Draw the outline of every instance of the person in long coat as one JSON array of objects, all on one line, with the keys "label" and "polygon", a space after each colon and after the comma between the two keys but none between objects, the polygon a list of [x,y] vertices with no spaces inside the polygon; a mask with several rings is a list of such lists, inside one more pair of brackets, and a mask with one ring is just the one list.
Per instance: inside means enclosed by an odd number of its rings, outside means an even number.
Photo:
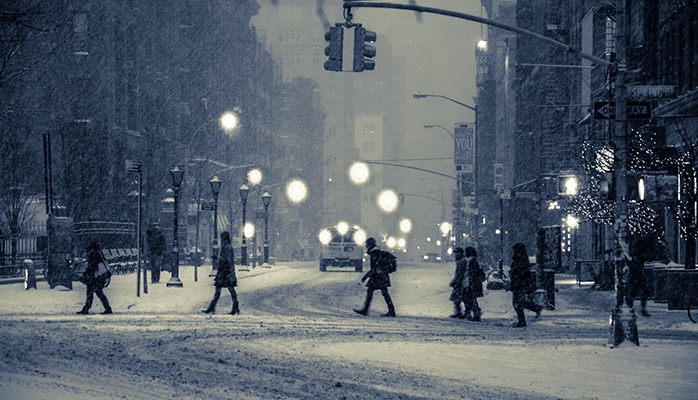
[{"label": "person in long coat", "polygon": [[221,248],[219,254],[218,267],[214,282],[215,289],[214,296],[207,309],[203,310],[204,313],[214,313],[217,302],[220,297],[222,287],[227,288],[231,295],[233,305],[230,314],[234,315],[240,313],[238,300],[235,288],[237,284],[234,261],[234,252],[229,232],[225,231],[221,233]]},{"label": "person in long coat", "polygon": [[486,277],[478,262],[476,249],[472,247],[466,247],[465,252],[465,261],[466,267],[464,275],[463,288],[463,302],[465,306],[465,318],[476,322],[481,320],[482,311],[477,301],[477,297],[483,297],[482,283]]},{"label": "person in long coat", "polygon": [[526,322],[524,312],[524,308],[536,312],[536,318],[541,314],[542,307],[530,301],[530,295],[536,291],[535,280],[530,269],[531,266],[528,257],[524,243],[517,243],[513,245],[513,253],[510,274],[510,282],[509,289],[512,293],[512,303],[513,307],[516,312],[518,320],[513,326],[517,328],[526,326]]},{"label": "person in long coat", "polygon": [[167,248],[166,239],[158,223],[156,222],[148,227],[146,231],[146,241],[151,272],[151,283],[159,283],[162,267],[164,255]]},{"label": "person in long coat", "polygon": [[382,251],[376,244],[375,239],[371,237],[366,240],[367,253],[370,255],[370,270],[361,278],[362,283],[368,279],[367,288],[367,292],[364,304],[361,309],[353,309],[353,311],[364,316],[368,314],[374,291],[379,289],[384,298],[389,311],[381,316],[390,317],[396,317],[395,308],[387,288],[391,286],[390,282],[388,266],[389,258],[395,256],[387,252]]},{"label": "person in long coat", "polygon": [[93,301],[93,296],[95,293],[102,303],[104,310],[101,314],[112,314],[113,312],[108,300],[103,291],[107,281],[111,276],[111,272],[107,271],[107,273],[99,277],[94,276],[98,269],[98,264],[103,261],[103,257],[101,253],[101,249],[98,243],[94,242],[89,244],[86,250],[87,254],[87,266],[81,278],[81,282],[86,285],[86,301],[84,307],[77,314],[88,315]]},{"label": "person in long coat", "polygon": [[454,251],[456,266],[453,279],[450,281],[449,286],[453,289],[449,298],[453,303],[454,307],[454,314],[450,315],[451,318],[457,318],[464,319],[465,315],[462,310],[461,306],[464,301],[463,294],[463,283],[467,266],[464,256],[464,250],[460,247],[456,247]]}]

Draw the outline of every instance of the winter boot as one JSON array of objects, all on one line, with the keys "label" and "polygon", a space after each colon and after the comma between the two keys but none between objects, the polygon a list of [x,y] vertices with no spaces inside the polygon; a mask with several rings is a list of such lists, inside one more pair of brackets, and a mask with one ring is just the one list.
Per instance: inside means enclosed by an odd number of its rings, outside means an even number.
[{"label": "winter boot", "polygon": [[519,321],[513,324],[514,329],[515,328],[526,327],[526,322],[524,321]]},{"label": "winter boot", "polygon": [[383,317],[396,317],[395,311],[394,308],[393,309],[389,309],[387,313],[380,315]]},{"label": "winter boot", "polygon": [[368,314],[368,310],[365,308],[361,309],[353,309],[354,312],[358,314],[366,316]]},{"label": "winter boot", "polygon": [[77,314],[85,315],[89,314],[89,310],[84,308],[83,309],[77,312]]},{"label": "winter boot", "polygon": [[208,309],[202,310],[203,313],[210,314],[215,312],[215,305],[211,304],[206,308]]},{"label": "winter boot", "polygon": [[460,304],[454,303],[454,314],[453,314],[448,317],[453,318],[457,318],[461,319],[464,317],[461,310]]},{"label": "winter boot", "polygon": [[478,322],[481,321],[481,317],[482,313],[481,309],[477,308],[479,309],[477,309],[473,311],[473,315],[471,320],[474,322]]},{"label": "winter boot", "polygon": [[239,303],[236,301],[234,301],[233,304],[232,310],[230,313],[231,315],[235,315],[240,313],[239,307]]},{"label": "winter boot", "polygon": [[367,293],[363,307],[360,309],[353,309],[354,312],[361,315],[367,316],[369,310],[373,295],[373,291],[368,289]]}]

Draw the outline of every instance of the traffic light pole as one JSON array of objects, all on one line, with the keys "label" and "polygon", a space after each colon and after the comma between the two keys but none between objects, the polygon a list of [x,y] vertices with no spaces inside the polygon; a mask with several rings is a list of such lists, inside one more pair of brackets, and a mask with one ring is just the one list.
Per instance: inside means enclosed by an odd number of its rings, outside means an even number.
[{"label": "traffic light pole", "polygon": [[615,99],[616,103],[614,168],[615,192],[615,265],[616,303],[612,312],[609,342],[616,346],[623,342],[626,338],[639,346],[639,339],[637,330],[636,317],[633,308],[625,307],[624,300],[627,290],[627,265],[630,258],[628,242],[627,203],[627,89],[625,84],[627,31],[626,24],[626,0],[616,0],[616,56]]},{"label": "traffic light pole", "polygon": [[616,0],[616,63],[579,51],[566,44],[533,32],[477,16],[437,8],[420,6],[413,4],[397,4],[385,2],[375,2],[344,0],[343,6],[350,13],[350,8],[380,8],[397,9],[442,15],[476,22],[495,27],[529,37],[557,47],[562,47],[571,53],[616,72],[615,87],[616,106],[615,139],[615,161],[614,168],[616,192],[615,226],[616,246],[616,305],[612,313],[609,342],[617,346],[627,338],[639,345],[634,313],[631,309],[626,313],[622,312],[623,298],[622,279],[629,256],[627,241],[627,189],[625,183],[626,179],[627,137],[627,95],[625,83],[626,61],[626,0]]}]

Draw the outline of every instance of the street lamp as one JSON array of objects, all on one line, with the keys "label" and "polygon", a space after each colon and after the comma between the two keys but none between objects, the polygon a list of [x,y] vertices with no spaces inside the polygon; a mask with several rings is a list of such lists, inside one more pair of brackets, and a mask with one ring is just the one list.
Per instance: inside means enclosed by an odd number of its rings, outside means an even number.
[{"label": "street lamp", "polygon": [[213,243],[211,251],[212,269],[211,275],[215,275],[218,265],[218,254],[219,250],[218,237],[217,227],[218,215],[217,211],[218,203],[218,198],[222,182],[216,175],[210,181],[210,186],[214,201],[213,208],[214,213],[213,220]]},{"label": "street lamp", "polygon": [[246,205],[248,194],[250,189],[246,184],[242,184],[239,190],[240,195],[242,203],[242,223],[243,229],[242,234],[241,257],[241,265],[247,265],[247,252],[246,237],[244,229],[246,222]]},{"label": "street lamp", "polygon": [[269,263],[269,254],[268,231],[268,209],[271,199],[271,195],[266,191],[262,194],[262,198],[265,210],[264,219],[265,217],[265,224],[264,249],[264,257],[263,264],[268,265]]},{"label": "street lamp", "polygon": [[475,112],[477,111],[475,107],[466,104],[448,97],[442,95],[430,94],[425,94],[418,92],[413,94],[413,98],[418,99],[429,97],[436,97],[445,99],[450,101],[467,108]]},{"label": "street lamp", "polygon": [[170,172],[172,179],[174,194],[174,215],[173,238],[173,248],[174,264],[172,268],[172,275],[166,286],[169,287],[184,287],[179,277],[179,259],[178,236],[178,207],[180,186],[182,182],[184,171],[177,166],[175,166]]},{"label": "street lamp", "polygon": [[439,125],[432,125],[426,124],[425,123],[424,128],[428,129],[433,128],[439,128],[447,132],[452,138],[455,142],[455,137],[453,133],[444,127]]}]

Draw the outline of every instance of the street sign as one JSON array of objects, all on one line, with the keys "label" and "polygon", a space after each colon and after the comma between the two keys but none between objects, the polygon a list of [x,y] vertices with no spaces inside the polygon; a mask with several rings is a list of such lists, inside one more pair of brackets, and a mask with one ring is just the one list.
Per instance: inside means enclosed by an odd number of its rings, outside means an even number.
[{"label": "street sign", "polygon": [[213,202],[202,202],[201,205],[201,211],[213,211],[215,206]]},{"label": "street sign", "polygon": [[676,94],[675,85],[627,85],[627,97],[637,99],[648,99],[671,98],[675,98]]},{"label": "street sign", "polygon": [[[651,115],[651,102],[627,101],[627,119],[650,119]],[[594,102],[594,119],[615,120],[616,115],[615,108],[615,102],[612,101]]]}]

